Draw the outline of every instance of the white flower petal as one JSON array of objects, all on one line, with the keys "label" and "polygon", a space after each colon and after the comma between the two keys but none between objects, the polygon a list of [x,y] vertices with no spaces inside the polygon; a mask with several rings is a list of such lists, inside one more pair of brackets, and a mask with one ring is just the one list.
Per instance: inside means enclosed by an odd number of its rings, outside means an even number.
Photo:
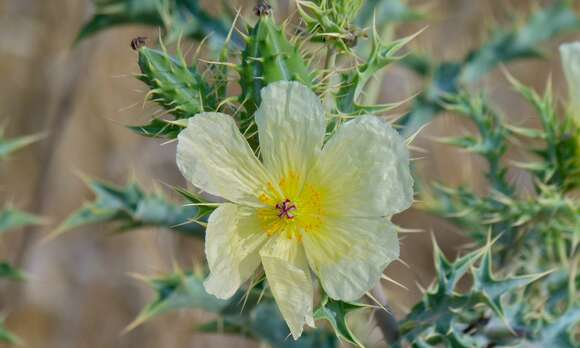
[{"label": "white flower petal", "polygon": [[386,266],[399,257],[399,243],[395,228],[387,219],[335,218],[328,221],[323,229],[317,233],[307,233],[303,235],[304,245],[310,266],[319,277],[322,287],[331,298],[349,301],[353,301],[358,299],[378,282]]},{"label": "white flower petal", "polygon": [[274,175],[284,176],[291,172],[298,174],[306,173],[307,169],[313,165],[320,151],[325,133],[325,121],[324,110],[320,100],[309,88],[297,82],[280,81],[271,84],[261,90],[262,102],[255,115],[255,119],[258,126],[261,154],[266,168]]},{"label": "white flower petal", "polygon": [[214,113],[201,113],[190,119],[187,128],[178,135],[177,158],[177,164],[184,177],[197,187],[211,194],[222,197],[236,203],[259,204],[256,196],[260,189],[268,182],[267,175],[262,165],[254,155],[247,142],[241,134],[233,119],[226,114]]},{"label": "white flower petal", "polygon": [[265,274],[270,288],[282,315],[287,323],[294,339],[299,338],[302,334],[304,323],[314,327],[313,312],[313,287],[309,269],[302,245],[297,239],[288,239],[284,233],[279,233],[270,240],[262,249],[260,253]]},{"label": "white flower petal", "polygon": [[369,217],[389,216],[407,209],[413,202],[413,179],[410,173],[409,156],[407,148],[401,136],[386,122],[374,116],[361,116],[344,124],[333,136],[325,146],[316,169],[312,173],[310,180],[326,190],[325,208],[328,215],[341,215],[346,216]]},{"label": "white flower petal", "polygon": [[219,298],[228,298],[235,294],[240,285],[249,278],[260,264],[259,249],[267,240],[267,235],[262,231],[254,209],[231,204],[223,204],[210,215],[206,232],[205,250],[210,273],[204,284],[207,291]]},{"label": "white flower petal", "polygon": [[[560,50],[564,72],[567,80],[570,98],[570,103],[572,104],[572,108],[580,108],[580,42],[574,42],[561,45]],[[580,118],[580,112],[575,112],[576,116]]]}]

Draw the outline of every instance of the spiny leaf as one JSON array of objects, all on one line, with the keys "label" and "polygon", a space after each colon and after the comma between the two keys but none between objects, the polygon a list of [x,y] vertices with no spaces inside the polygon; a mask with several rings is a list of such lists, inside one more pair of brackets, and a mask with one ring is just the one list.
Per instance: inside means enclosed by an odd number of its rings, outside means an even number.
[{"label": "spiny leaf", "polygon": [[[308,86],[312,85],[312,77],[304,60],[297,47],[287,39],[284,28],[279,28],[271,15],[264,15],[259,18],[257,23],[252,29],[248,38],[246,46],[242,54],[242,60],[240,68],[240,79],[239,84],[243,90],[240,98],[248,116],[253,114],[261,102],[260,90],[270,83],[283,80],[288,81],[298,81]],[[241,122],[247,122],[244,118]]]},{"label": "spiny leaf", "polygon": [[314,320],[325,320],[329,322],[337,337],[359,347],[363,347],[363,345],[359,339],[352,332],[347,322],[347,318],[348,314],[359,309],[368,308],[368,305],[344,302],[325,297],[321,303],[320,307],[314,312]]},{"label": "spiny leaf", "polygon": [[156,118],[151,120],[148,124],[139,126],[128,126],[128,128],[138,134],[149,137],[162,138],[167,138],[172,139],[177,138],[180,132],[183,128],[174,122],[165,120],[160,118]]},{"label": "spiny leaf", "polygon": [[147,98],[157,103],[163,107],[173,116],[174,120],[159,118],[152,119],[147,125],[128,127],[139,134],[146,136],[174,139],[187,124],[187,119],[205,111],[217,111],[216,95],[219,91],[211,87],[198,71],[195,65],[187,65],[182,53],[178,50],[177,57],[171,56],[162,45],[163,50],[152,49],[145,47],[139,48],[139,66],[142,74],[137,77],[151,88]]},{"label": "spiny leaf", "polygon": [[198,219],[202,218],[198,208],[193,206],[185,206],[170,202],[158,195],[145,193],[136,183],[130,183],[124,187],[118,187],[94,180],[90,180],[88,184],[95,195],[95,200],[86,204],[67,218],[56,230],[52,235],[57,235],[64,232],[84,225],[105,222],[115,222],[119,224],[121,229],[125,230],[148,226],[161,227],[167,228],[183,234],[201,238],[204,234],[204,227],[199,223]]},{"label": "spiny leaf", "polygon": [[393,105],[364,105],[359,102],[359,98],[366,84],[372,76],[393,62],[401,59],[403,57],[397,55],[401,49],[420,33],[417,33],[401,39],[388,43],[384,43],[375,28],[372,37],[372,48],[370,54],[365,63],[359,66],[353,71],[341,74],[342,83],[341,87],[337,93],[336,98],[337,107],[340,112],[346,114],[360,114],[370,112],[381,112],[390,109]]},{"label": "spiny leaf", "polygon": [[1,130],[0,131],[0,159],[3,159],[11,153],[18,150],[43,138],[43,135],[29,135],[11,139],[7,139],[3,138]]},{"label": "spiny leaf", "polygon": [[321,328],[304,332],[300,339],[295,341],[289,337],[290,333],[285,322],[281,316],[276,304],[272,301],[260,303],[256,308],[251,315],[250,327],[254,335],[270,345],[274,348],[338,348],[339,346],[336,336],[332,333]]},{"label": "spiny leaf", "polygon": [[0,212],[0,235],[10,230],[15,229],[26,226],[33,225],[38,225],[43,223],[42,219],[36,216],[22,211],[17,209],[11,208],[6,208]]},{"label": "spiny leaf", "polygon": [[578,347],[579,342],[572,336],[575,329],[577,330],[580,323],[580,306],[577,302],[573,307],[569,308],[563,315],[551,321],[541,329],[539,343],[541,347],[547,347],[570,348]]},{"label": "spiny leaf", "polygon": [[[449,347],[469,347],[473,344],[469,333],[465,329],[472,322],[477,322],[486,313],[485,308],[489,308],[506,322],[500,300],[502,295],[524,288],[539,277],[538,275],[522,277],[506,278],[499,280],[491,273],[490,265],[491,255],[491,243],[451,262],[444,257],[435,243],[435,261],[437,277],[435,283],[427,290],[422,299],[400,323],[401,339],[399,345],[405,341],[422,347],[435,346],[444,343]],[[468,271],[476,281],[469,289],[460,293],[456,290],[457,283]],[[478,268],[472,266],[481,259],[482,263]],[[484,334],[481,338],[489,342],[493,342],[492,338],[486,338]],[[489,319],[482,324],[485,326]]]},{"label": "spiny leaf", "polygon": [[541,165],[521,165],[527,168],[543,182],[548,185],[556,185],[563,188],[564,192],[569,192],[580,186],[580,126],[570,117],[565,117],[562,121],[558,116],[556,103],[549,84],[543,96],[541,96],[531,88],[522,84],[513,77],[508,75],[510,81],[514,87],[534,108],[542,125],[541,131],[518,127],[510,127],[510,130],[519,135],[531,138],[537,138],[543,140],[543,146],[534,149],[535,154],[543,160]]},{"label": "spiny leaf", "polygon": [[0,342],[3,342],[12,345],[16,345],[20,346],[24,344],[23,340],[9,331],[8,330],[5,326],[4,323],[4,319],[0,320]]},{"label": "spiny leaf", "polygon": [[537,45],[549,40],[562,33],[580,28],[580,21],[573,11],[570,0],[557,1],[551,6],[537,11],[531,15],[524,26],[510,30],[500,29],[480,48],[470,52],[462,62],[443,62],[431,69],[435,73],[431,76],[426,76],[430,82],[421,95],[416,99],[411,111],[399,120],[400,125],[405,126],[404,134],[413,134],[416,130],[436,117],[443,109],[441,105],[445,95],[456,93],[461,84],[475,84],[483,75],[499,65],[517,59],[538,57]]},{"label": "spiny leaf", "polygon": [[209,322],[198,327],[198,331],[212,333],[230,333],[244,335],[267,343],[274,348],[338,348],[338,344],[335,336],[326,330],[320,329],[305,332],[299,340],[288,339],[290,332],[276,305],[271,297],[265,296],[258,302],[261,296],[259,289],[250,290],[246,301],[244,291],[240,290],[231,298],[227,300],[218,299],[206,292],[200,277],[191,273],[178,272],[158,278],[145,278],[145,281],[156,291],[156,299],[142,310],[138,317],[127,329],[131,329],[152,318],[172,310],[185,309],[200,309],[219,315],[219,320]]},{"label": "spiny leaf", "polygon": [[6,278],[14,280],[23,280],[25,277],[23,273],[19,270],[15,268],[7,262],[5,261],[0,261],[0,278]]},{"label": "spiny leaf", "polygon": [[191,308],[203,309],[203,310],[214,313],[220,313],[228,308],[233,302],[241,300],[239,296],[232,300],[221,300],[206,292],[201,279],[191,273],[185,274],[179,272],[162,277],[146,279],[147,283],[156,291],[156,299],[145,307],[138,316],[133,323],[128,326],[127,330],[130,330],[152,318],[172,310]]},{"label": "spiny leaf", "polygon": [[408,6],[406,0],[366,0],[358,15],[356,23],[361,26],[369,25],[372,21],[373,17],[380,19],[381,23],[388,23],[398,21],[411,21],[423,19],[426,15],[417,11],[416,11]]},{"label": "spiny leaf", "polygon": [[562,33],[579,29],[580,21],[571,6],[571,1],[557,1],[551,6],[533,13],[530,17],[527,24],[520,28],[511,31],[501,30],[492,35],[491,40],[468,56],[461,78],[465,82],[474,82],[490,70],[494,68],[500,63],[522,58],[533,58],[539,56],[538,45]]},{"label": "spiny leaf", "polygon": [[200,7],[197,0],[95,0],[95,14],[88,23],[86,23],[79,33],[76,40],[78,42],[104,30],[123,25],[136,24],[141,24],[163,28],[169,41],[173,41],[182,35],[198,40],[211,34],[214,41],[222,43],[228,32],[228,17],[223,20],[212,17]]},{"label": "spiny leaf", "polygon": [[358,29],[354,27],[352,22],[363,4],[363,0],[327,0],[311,1],[301,0],[297,2],[297,9],[309,32],[311,41],[324,43],[328,49],[338,48],[341,52],[350,53],[350,47],[356,46],[360,34]]}]

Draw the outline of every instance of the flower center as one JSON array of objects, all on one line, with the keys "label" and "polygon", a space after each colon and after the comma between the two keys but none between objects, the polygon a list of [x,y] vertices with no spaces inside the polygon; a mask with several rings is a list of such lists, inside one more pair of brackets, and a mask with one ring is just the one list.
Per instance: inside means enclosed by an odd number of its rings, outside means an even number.
[{"label": "flower center", "polygon": [[284,217],[288,219],[292,219],[296,216],[292,212],[296,210],[297,209],[296,205],[289,200],[290,199],[285,199],[283,202],[279,203],[275,206],[279,211],[278,215],[279,219]]},{"label": "flower center", "polygon": [[277,186],[269,182],[259,196],[260,201],[264,204],[264,208],[259,208],[257,212],[258,219],[262,228],[270,236],[280,232],[286,234],[290,240],[294,238],[301,240],[303,233],[317,233],[321,228],[323,221],[323,200],[324,192],[320,187],[316,187],[308,183],[302,182],[296,173],[291,173],[281,178]]}]

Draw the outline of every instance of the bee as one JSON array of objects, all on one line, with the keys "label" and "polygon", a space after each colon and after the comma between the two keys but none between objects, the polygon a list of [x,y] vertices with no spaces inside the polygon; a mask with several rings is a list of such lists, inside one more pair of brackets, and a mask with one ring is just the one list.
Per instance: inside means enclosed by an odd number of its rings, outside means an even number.
[{"label": "bee", "polygon": [[263,16],[270,15],[272,7],[271,6],[267,1],[263,0],[259,0],[257,5],[255,6],[254,11],[255,15],[260,17]]},{"label": "bee", "polygon": [[145,46],[147,39],[148,38],[140,36],[131,40],[130,47],[135,51],[144,46]]}]

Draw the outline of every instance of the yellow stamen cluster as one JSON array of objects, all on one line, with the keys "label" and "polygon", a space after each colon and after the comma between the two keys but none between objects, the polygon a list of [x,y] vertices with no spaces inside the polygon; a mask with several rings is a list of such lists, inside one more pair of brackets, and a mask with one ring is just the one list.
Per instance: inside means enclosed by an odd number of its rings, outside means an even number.
[{"label": "yellow stamen cluster", "polygon": [[323,221],[323,194],[322,190],[314,185],[308,183],[304,183],[296,173],[290,172],[279,180],[277,187],[269,181],[264,190],[259,196],[260,201],[267,207],[258,209],[257,215],[265,232],[270,236],[279,232],[287,234],[288,239],[296,239],[302,241],[302,233],[317,233],[321,228]]}]

